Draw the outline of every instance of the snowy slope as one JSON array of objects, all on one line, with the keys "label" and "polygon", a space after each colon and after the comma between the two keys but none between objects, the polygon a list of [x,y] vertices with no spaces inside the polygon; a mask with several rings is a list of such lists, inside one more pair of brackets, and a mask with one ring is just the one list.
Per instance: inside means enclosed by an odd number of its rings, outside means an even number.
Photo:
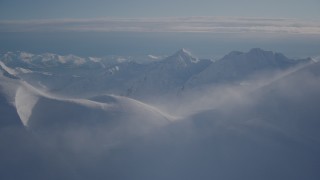
[{"label": "snowy slope", "polygon": [[[249,94],[241,94],[244,98],[231,100],[218,107],[213,108],[206,106],[207,110],[201,111],[167,125],[160,129],[156,129],[146,136],[133,140],[118,147],[117,151],[111,152],[110,156],[99,156],[90,170],[87,165],[90,160],[77,164],[80,170],[76,172],[82,176],[124,179],[154,179],[158,180],[165,179],[221,179],[225,180],[232,179],[248,179],[252,180],[259,179],[265,180],[272,179],[280,180],[285,179],[292,179],[297,180],[305,178],[317,180],[320,175],[318,168],[320,160],[319,152],[320,148],[319,141],[319,118],[320,88],[319,84],[320,70],[319,64],[311,64],[291,72],[261,88]],[[116,101],[110,97],[99,101],[111,102]],[[208,100],[212,97],[207,95]],[[195,97],[194,101],[200,100]],[[169,100],[168,104],[173,103]]]},{"label": "snowy slope", "polygon": [[[185,49],[181,49],[173,55],[162,60],[154,61],[149,63],[141,64],[134,62],[123,62],[110,64],[102,68],[91,69],[85,68],[77,68],[63,69],[59,71],[57,68],[54,70],[46,68],[42,71],[32,70],[32,72],[25,71],[20,76],[34,86],[41,88],[44,88],[51,92],[75,97],[88,96],[99,93],[110,93],[127,96],[135,98],[144,99],[155,95],[176,94],[177,90],[192,76],[200,72],[212,62],[208,60],[200,60],[192,56],[190,52],[186,51]],[[19,71],[24,70],[20,68]]]},{"label": "snowy slope", "polygon": [[[169,165],[167,161],[171,160],[170,167],[163,169],[169,177],[188,179],[193,179],[199,177],[207,178],[230,179],[299,179],[305,177],[316,180],[320,174],[317,168],[320,161],[320,157],[318,153],[320,149],[319,133],[320,123],[319,119],[320,93],[320,63],[308,65],[277,80],[250,94],[242,94],[244,98],[231,100],[221,106],[199,112],[188,117],[184,120],[166,127],[165,133],[157,132],[154,136],[150,136],[147,147],[159,146],[171,153],[160,158],[154,157],[149,161],[157,161],[151,166],[141,166],[137,171],[142,172],[144,168],[152,170]],[[138,150],[134,156],[144,157],[141,155],[151,150],[145,150],[140,154]],[[159,172],[160,179],[167,177]],[[144,178],[151,177],[151,173],[144,176]],[[160,152],[155,147],[152,152]],[[153,142],[160,139],[158,142]]]},{"label": "snowy slope", "polygon": [[[132,99],[111,95],[100,95],[86,99],[79,99],[64,97],[58,97],[48,94],[37,89],[22,81],[16,92],[14,102],[16,111],[25,127],[30,131],[35,132],[35,136],[39,136],[42,142],[53,141],[51,145],[56,146],[59,145],[54,143],[65,143],[67,148],[74,148],[75,145],[84,150],[77,150],[84,153],[88,150],[85,143],[94,139],[93,146],[104,151],[108,151],[109,149],[117,146],[133,138],[149,133],[154,129],[160,128],[168,124],[177,119],[176,117],[167,114],[154,107]],[[79,136],[85,141],[79,143]]]},{"label": "snowy slope", "polygon": [[[132,129],[142,127],[146,128],[159,125],[163,125],[171,121],[171,119],[159,111],[143,103],[123,97],[104,95],[105,96],[94,97],[90,100],[86,99],[69,99],[65,98],[63,99],[41,96],[37,96],[38,100],[32,109],[31,115],[25,125],[31,128],[44,127],[67,126],[71,124],[84,126],[85,125],[97,125],[101,126],[104,125],[109,129],[113,129],[115,124],[118,124],[126,126],[132,126]],[[112,102],[104,102],[100,99],[112,99]],[[25,91],[20,93],[29,94]]]},{"label": "snowy slope", "polygon": [[[192,115],[190,119],[197,121],[213,121],[212,123],[225,126],[240,126],[266,128],[272,128],[280,133],[298,141],[302,140],[310,142],[320,142],[317,137],[320,137],[318,130],[320,127],[319,114],[320,98],[320,63],[311,63],[284,75],[279,78],[269,82],[265,85],[252,91],[253,90],[238,91],[240,98],[233,97],[229,99],[217,106],[211,109],[202,102],[204,110]],[[231,96],[227,91],[225,91],[226,96]],[[207,94],[209,100],[212,94]],[[193,101],[202,101],[199,98]],[[235,85],[235,90],[239,90]],[[214,101],[216,99],[213,98],[210,100]]]},{"label": "snowy slope", "polygon": [[[87,99],[72,98],[64,97],[58,97],[47,93],[32,86],[25,82],[15,78],[9,77],[13,76],[14,70],[6,66],[2,62],[0,72],[2,73],[0,85],[1,89],[1,114],[7,121],[11,121],[13,117],[16,122],[19,114],[19,122],[24,124],[28,129],[35,130],[42,130],[52,129],[57,130],[78,128],[82,127],[91,128],[99,128],[104,129],[104,132],[109,133],[109,131],[117,131],[117,136],[120,131],[126,134],[139,134],[144,133],[155,127],[160,127],[169,123],[176,118],[160,111],[156,108],[135,100],[129,98],[110,95],[96,95]],[[11,74],[8,78],[2,74]]]},{"label": "snowy slope", "polygon": [[205,69],[212,62],[208,60],[200,60],[192,56],[192,54],[185,49],[181,49],[172,55],[163,60],[149,65],[144,73],[139,79],[135,81],[129,89],[127,95],[131,97],[140,98],[149,97],[161,95],[161,96],[168,95],[175,96],[178,90],[189,78]]},{"label": "snowy slope", "polygon": [[296,65],[300,63],[306,63],[311,61],[311,59],[295,60],[290,59],[286,57],[280,53],[274,53],[270,51],[265,51],[259,48],[255,48],[245,53],[234,51],[225,56],[221,59],[212,64],[207,68],[199,74],[194,76],[186,83],[185,87],[194,87],[217,83],[230,83],[239,81],[244,80],[261,73],[268,72],[279,71],[287,69]]},{"label": "snowy slope", "polygon": [[15,83],[16,79],[16,77],[8,72],[8,69],[10,72],[10,69],[0,62],[0,118],[0,128],[6,127],[9,126],[18,126],[22,125],[20,118],[18,114],[14,105],[13,99],[14,93],[17,87]]},{"label": "snowy slope", "polygon": [[[0,62],[0,158],[0,179],[7,179],[128,179],[132,180],[151,179],[157,180],[168,179],[260,179],[264,180],[273,179],[279,180],[286,179],[319,179],[320,147],[319,134],[320,80],[320,63],[310,63],[296,68],[297,62],[284,57],[280,54],[254,49],[247,53],[233,52],[215,63],[198,60],[184,49],[163,60],[143,65],[131,62],[114,64],[99,71],[86,74],[81,70],[82,77],[72,77],[74,72],[61,75],[51,71],[52,75],[47,75],[40,81],[56,80],[50,92],[81,93],[91,91],[92,95],[73,97],[53,94],[32,85],[16,77],[22,74],[34,74],[36,70],[31,68],[24,70],[9,67]],[[161,102],[174,112],[180,108],[184,110],[178,118],[145,103],[127,97],[96,92],[111,91],[122,93],[132,86],[131,93],[127,96],[153,96],[159,100],[164,99],[163,94],[175,92],[176,88],[196,76],[203,77],[208,76],[196,85],[214,85],[215,90],[193,91],[187,96],[178,96],[178,100],[174,98]],[[276,77],[263,76],[256,81],[261,86],[244,86],[234,82],[243,81],[262,72]],[[23,126],[28,130],[23,133],[4,128],[13,124]],[[44,68],[38,74],[48,71]]]}]

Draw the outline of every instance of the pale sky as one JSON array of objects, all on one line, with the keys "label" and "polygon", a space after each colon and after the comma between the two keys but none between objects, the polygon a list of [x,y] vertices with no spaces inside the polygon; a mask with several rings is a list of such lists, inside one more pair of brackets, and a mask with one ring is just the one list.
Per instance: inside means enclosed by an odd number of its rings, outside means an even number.
[{"label": "pale sky", "polygon": [[320,0],[21,0],[0,0],[0,20],[17,20],[40,19],[82,18],[113,17],[166,17],[205,16],[252,17],[275,18],[296,18],[301,19],[316,20],[320,19]]},{"label": "pale sky", "polygon": [[181,48],[188,48],[200,56],[217,55],[223,55],[233,50],[241,50],[246,51],[251,48],[256,47],[283,52],[288,55],[301,57],[319,54],[320,44],[320,0],[0,0],[0,52],[20,50],[42,53],[51,52],[66,54],[94,55],[125,54],[142,54],[146,53],[163,54],[169,54]]}]

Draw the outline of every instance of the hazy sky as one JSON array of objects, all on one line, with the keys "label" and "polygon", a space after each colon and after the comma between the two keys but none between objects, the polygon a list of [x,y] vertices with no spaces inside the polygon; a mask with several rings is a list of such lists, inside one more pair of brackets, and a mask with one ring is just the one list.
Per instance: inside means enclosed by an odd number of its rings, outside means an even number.
[{"label": "hazy sky", "polygon": [[320,19],[320,0],[160,0],[75,0],[2,0],[0,2],[0,20],[27,19],[65,18],[80,18],[113,17],[159,17],[182,16],[235,16],[256,17],[289,18],[309,19],[314,20]]},{"label": "hazy sky", "polygon": [[188,48],[200,56],[223,55],[232,50],[248,50],[253,47],[258,47],[283,52],[290,56],[305,56],[318,55],[320,47],[320,0],[49,0],[0,0],[0,51],[9,51],[22,50],[34,52],[52,52],[65,54],[69,53],[83,55],[134,54],[169,54],[181,48]]}]

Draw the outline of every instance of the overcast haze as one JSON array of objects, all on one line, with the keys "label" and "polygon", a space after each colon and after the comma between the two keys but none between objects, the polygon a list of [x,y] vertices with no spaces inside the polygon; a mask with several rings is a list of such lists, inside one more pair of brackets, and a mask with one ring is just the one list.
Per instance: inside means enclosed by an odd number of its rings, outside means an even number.
[{"label": "overcast haze", "polygon": [[111,16],[116,17],[160,17],[183,16],[233,16],[285,18],[319,19],[320,15],[319,11],[320,3],[318,0],[238,0],[164,0],[160,1],[154,0],[83,0],[58,0],[54,1],[42,0],[26,0],[22,1],[16,0],[2,0],[0,3],[0,19],[29,19],[62,18],[91,18]]}]

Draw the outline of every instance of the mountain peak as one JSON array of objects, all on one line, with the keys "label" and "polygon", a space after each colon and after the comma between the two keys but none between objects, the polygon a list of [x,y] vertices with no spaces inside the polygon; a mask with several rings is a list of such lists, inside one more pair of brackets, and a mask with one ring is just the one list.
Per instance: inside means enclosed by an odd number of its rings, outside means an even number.
[{"label": "mountain peak", "polygon": [[247,53],[247,54],[256,55],[268,55],[273,56],[274,54],[275,53],[271,51],[267,51],[260,48],[253,48],[248,52]]},{"label": "mountain peak", "polygon": [[251,48],[249,52],[252,52],[250,53],[255,52],[266,52],[266,51],[260,48],[252,48],[252,50]]},{"label": "mountain peak", "polygon": [[249,51],[244,53],[243,52],[233,51],[228,54],[221,59],[213,63],[204,70],[197,75],[196,78],[190,80],[187,86],[192,86],[194,87],[203,84],[217,83],[226,82],[232,82],[241,81],[256,74],[260,72],[275,72],[280,70],[284,70],[294,66],[300,63],[306,63],[311,61],[309,60],[296,60],[288,58],[280,53],[275,53],[271,51],[266,51],[259,48],[254,48]]},{"label": "mountain peak", "polygon": [[232,51],[226,55],[225,54],[225,58],[228,57],[230,57],[237,56],[245,53],[238,51]]},{"label": "mountain peak", "polygon": [[176,52],[176,54],[183,54],[187,55],[192,56],[191,52],[190,52],[184,48],[181,49]]},{"label": "mountain peak", "polygon": [[197,63],[199,60],[192,55],[191,52],[190,52],[184,48],[181,49],[176,52],[176,53],[169,57],[167,59],[172,62],[172,61],[175,62],[180,63],[178,64],[183,64],[184,66],[188,66],[186,65],[193,63]]},{"label": "mountain peak", "polygon": [[222,61],[226,61],[230,63],[231,67],[235,65],[240,66],[241,63],[246,69],[250,66],[254,66],[256,68],[254,69],[265,68],[285,68],[295,64],[299,61],[295,62],[294,60],[288,58],[282,54],[280,53],[275,53],[272,51],[267,51],[260,48],[252,48],[252,49],[245,53],[233,51],[221,59]]},{"label": "mountain peak", "polygon": [[176,56],[187,57],[194,58],[191,52],[184,48],[183,48],[179,50],[172,56]]},{"label": "mountain peak", "polygon": [[251,49],[247,52],[243,53],[245,52],[236,51],[232,51],[223,58],[224,59],[235,58],[236,56],[238,60],[238,56],[255,56],[266,55],[268,54],[272,56],[275,54],[271,51],[266,51],[260,48],[253,48]]}]

